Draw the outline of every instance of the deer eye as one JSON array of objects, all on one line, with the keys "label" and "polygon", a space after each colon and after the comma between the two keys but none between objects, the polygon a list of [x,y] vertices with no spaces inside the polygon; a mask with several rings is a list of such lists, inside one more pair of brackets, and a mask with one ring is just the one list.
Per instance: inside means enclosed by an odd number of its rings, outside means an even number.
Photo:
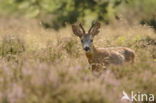
[{"label": "deer eye", "polygon": [[80,41],[83,42],[83,40]]},{"label": "deer eye", "polygon": [[93,42],[93,40],[90,41]]}]

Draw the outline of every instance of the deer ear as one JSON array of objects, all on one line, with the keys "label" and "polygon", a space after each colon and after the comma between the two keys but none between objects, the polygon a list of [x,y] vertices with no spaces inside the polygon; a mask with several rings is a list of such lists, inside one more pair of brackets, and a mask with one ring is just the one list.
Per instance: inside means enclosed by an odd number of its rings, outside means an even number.
[{"label": "deer ear", "polygon": [[82,36],[82,32],[78,26],[74,25],[72,25],[72,29],[74,34],[77,36],[81,37]]},{"label": "deer ear", "polygon": [[89,32],[92,36],[94,36],[98,34],[99,33],[100,23],[99,22],[95,22],[92,26]]}]

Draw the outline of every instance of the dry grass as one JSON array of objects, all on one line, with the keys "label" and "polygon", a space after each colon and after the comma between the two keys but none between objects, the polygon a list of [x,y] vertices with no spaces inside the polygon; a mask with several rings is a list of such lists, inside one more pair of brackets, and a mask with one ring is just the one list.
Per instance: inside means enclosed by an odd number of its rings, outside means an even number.
[{"label": "dry grass", "polygon": [[103,25],[99,34],[95,39],[95,45],[99,47],[120,46],[126,46],[131,48],[135,50],[137,55],[135,64],[126,64],[122,66],[112,66],[110,67],[100,75],[93,73],[88,69],[89,65],[85,56],[84,52],[82,51],[80,42],[77,37],[73,36],[70,26],[57,32],[52,30],[46,30],[40,26],[38,22],[34,20],[29,20],[18,18],[0,18],[0,37],[1,41],[0,46],[0,102],[3,103],[121,103],[120,99],[122,95],[122,91],[124,90],[128,92],[133,91],[139,91],[145,93],[152,93],[156,95],[156,51],[156,40],[154,31],[150,27],[138,25],[128,26],[126,22],[120,21],[114,24],[107,26]]}]

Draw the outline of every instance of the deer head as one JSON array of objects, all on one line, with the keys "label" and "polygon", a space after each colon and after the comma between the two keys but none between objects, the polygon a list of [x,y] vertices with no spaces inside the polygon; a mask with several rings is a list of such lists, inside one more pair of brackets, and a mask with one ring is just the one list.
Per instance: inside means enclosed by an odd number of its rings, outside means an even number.
[{"label": "deer head", "polygon": [[90,28],[87,33],[85,31],[81,23],[78,24],[80,25],[72,25],[72,27],[73,33],[81,39],[81,43],[84,50],[87,52],[89,51],[93,44],[93,39],[95,36],[96,35],[99,33],[100,23],[96,22],[95,23],[94,22]]}]

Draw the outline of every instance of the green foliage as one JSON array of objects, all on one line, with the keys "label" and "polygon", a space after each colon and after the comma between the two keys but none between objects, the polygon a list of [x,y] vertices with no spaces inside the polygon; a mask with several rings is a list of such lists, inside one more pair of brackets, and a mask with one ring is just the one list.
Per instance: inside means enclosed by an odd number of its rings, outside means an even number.
[{"label": "green foliage", "polygon": [[12,14],[16,11],[18,11],[18,5],[17,4],[12,1],[14,0],[0,0],[0,15],[5,14],[3,15],[8,15]]},{"label": "green foliage", "polygon": [[57,29],[62,26],[65,26],[67,22],[71,24],[74,23],[78,21],[80,21],[84,23],[90,23],[94,20],[99,20],[108,22],[110,17],[114,16],[115,12],[115,9],[121,2],[114,0],[110,1],[90,0],[70,0],[66,1],[66,0],[55,1],[47,2],[50,0],[46,0],[42,3],[43,5],[43,9],[47,10],[49,13],[54,15],[54,16],[52,20],[50,25],[50,23],[42,23],[54,27],[56,29]]},{"label": "green foliage", "polygon": [[128,0],[130,1],[126,4],[122,3],[124,4],[119,7],[119,12],[122,12],[120,13],[124,16],[123,17],[127,19],[127,22],[128,20],[130,24],[133,20],[133,22],[137,22],[143,24],[147,24],[151,26],[155,29],[156,29],[156,18],[155,20],[156,16],[155,14],[156,8],[156,0]]},{"label": "green foliage", "polygon": [[[108,23],[110,18],[114,16],[116,12],[116,10],[115,8],[121,4],[121,0],[110,0],[112,1],[106,0],[103,1],[99,0],[7,0],[4,2],[2,2],[2,5],[7,6],[11,5],[12,8],[16,8],[11,11],[17,11],[22,14],[24,14],[28,17],[32,18],[33,17],[41,17],[41,15],[45,15],[43,20],[43,24],[46,27],[52,27],[56,29],[58,29],[61,27],[66,25],[66,23],[70,23],[70,24],[80,21],[84,23],[90,23],[95,20],[97,20],[104,21]],[[47,20],[46,16],[49,16],[47,15],[52,15],[52,18],[47,21],[49,22],[45,22],[44,20]],[[2,7],[2,9],[4,8],[6,7]],[[127,0],[123,0],[125,1]]]},{"label": "green foliage", "polygon": [[118,15],[121,11],[125,11],[127,16],[127,14],[134,14],[135,18],[131,17],[132,20],[136,18],[141,18],[137,21],[142,23],[140,24],[144,24],[146,23],[156,28],[156,20],[151,16],[155,15],[156,7],[156,1],[154,0],[0,0],[0,15],[3,14],[8,14],[8,15],[16,13],[19,15],[24,15],[29,18],[33,18],[35,17],[40,18],[44,27],[47,28],[51,27],[57,30],[61,27],[63,27],[67,24],[69,23],[70,24],[74,23],[78,21],[88,25],[89,24],[93,21],[98,20],[98,21],[102,21],[108,24],[114,17],[119,18]]}]

